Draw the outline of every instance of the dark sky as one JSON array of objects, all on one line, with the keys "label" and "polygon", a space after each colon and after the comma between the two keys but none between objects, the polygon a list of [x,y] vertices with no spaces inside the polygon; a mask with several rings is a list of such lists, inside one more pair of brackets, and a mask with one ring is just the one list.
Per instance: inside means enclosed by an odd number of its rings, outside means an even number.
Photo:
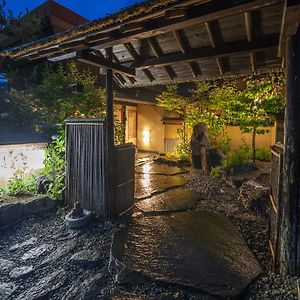
[{"label": "dark sky", "polygon": [[[74,11],[90,20],[98,18],[117,11],[122,8],[126,7],[138,2],[143,2],[140,0],[55,0],[60,4]],[[11,9],[15,13],[13,14],[18,14],[20,11],[25,12],[26,8],[31,10],[47,0],[7,0],[7,8]]]}]

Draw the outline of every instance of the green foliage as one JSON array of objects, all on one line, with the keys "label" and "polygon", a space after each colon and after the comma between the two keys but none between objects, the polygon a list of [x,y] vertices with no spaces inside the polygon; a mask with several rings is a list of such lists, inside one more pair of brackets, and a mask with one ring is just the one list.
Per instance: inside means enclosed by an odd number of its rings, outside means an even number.
[{"label": "green foliage", "polygon": [[[68,118],[90,118],[103,117],[105,112],[105,89],[96,86],[96,76],[94,76],[87,70],[80,71],[75,63],[71,63],[64,67],[61,65],[56,68],[49,66],[44,70],[42,83],[33,90],[35,97],[35,109],[40,112],[45,122],[50,123],[63,123],[64,120]],[[76,84],[82,86],[82,92],[72,92],[72,85]]]},{"label": "green foliage", "polygon": [[214,144],[215,144],[220,133],[225,130],[225,121],[223,115],[219,116],[214,112],[210,112],[205,110],[204,112],[196,108],[193,112],[193,113],[189,114],[187,118],[187,124],[190,128],[200,123],[205,124],[208,130],[210,138]]},{"label": "green foliage", "polygon": [[176,144],[175,152],[175,156],[179,158],[178,159],[186,161],[188,161],[190,156],[190,144],[187,138],[186,138],[183,136],[187,134],[185,133],[184,132],[184,128],[179,128],[177,131],[179,138],[180,142],[177,146]]},{"label": "green foliage", "polygon": [[221,169],[219,168],[221,167],[213,167],[211,170],[211,176],[219,178],[222,177],[223,174]]},{"label": "green foliage", "polygon": [[16,176],[10,179],[8,183],[5,187],[0,189],[0,195],[4,195],[15,196],[27,194],[37,194],[36,176],[34,173],[27,178],[23,178],[18,176]]},{"label": "green foliage", "polygon": [[65,188],[65,135],[63,130],[61,130],[57,136],[47,148],[45,152],[45,158],[44,163],[45,167],[43,173],[49,175],[50,183],[48,187],[48,193],[52,198],[57,199],[62,199]]},{"label": "green foliage", "polygon": [[223,154],[226,155],[230,152],[231,148],[231,140],[228,136],[228,135],[225,134],[222,139],[217,140],[215,144],[216,148],[217,148],[222,151]]},{"label": "green foliage", "polygon": [[32,103],[32,97],[30,94],[12,89],[8,92],[3,94],[3,97],[0,98],[0,113],[7,115],[8,116],[4,118],[0,118],[0,126],[4,128],[4,126],[15,126],[24,128],[28,128],[33,126],[35,122],[38,118],[38,113],[33,110]]},{"label": "green foliage", "polygon": [[[36,37],[39,32],[40,34],[41,26],[41,21],[36,15],[32,14],[29,16],[25,16],[25,22],[22,11],[16,17],[11,10],[6,8],[6,3],[8,3],[4,0],[0,3],[0,33],[7,36],[16,36],[19,42],[20,39],[22,43],[32,41]],[[29,11],[26,8],[26,15]],[[23,17],[22,22],[20,21]]]},{"label": "green foliage", "polygon": [[178,86],[175,84],[170,84],[166,86],[166,91],[162,92],[156,99],[158,104],[157,105],[169,111],[173,111],[178,113],[185,118],[185,117],[189,112],[192,107],[191,97],[185,97],[178,94]]},{"label": "green foliage", "polygon": [[177,130],[178,135],[180,142],[176,147],[175,152],[175,156],[182,160],[189,160],[190,153],[190,149],[189,138],[187,133],[186,126],[187,117],[193,108],[193,103],[190,98],[179,95],[177,90],[178,88],[176,84],[170,84],[166,86],[166,91],[163,92],[156,98],[159,106],[169,111],[177,112],[183,119],[183,128]]},{"label": "green foliage", "polygon": [[256,159],[257,159],[261,161],[267,162],[271,161],[272,154],[271,153],[270,149],[264,148],[257,148],[256,151]]},{"label": "green foliage", "polygon": [[223,163],[224,167],[227,169],[229,169],[235,166],[239,166],[248,163],[251,155],[251,151],[249,145],[243,144],[241,147],[231,152]]}]

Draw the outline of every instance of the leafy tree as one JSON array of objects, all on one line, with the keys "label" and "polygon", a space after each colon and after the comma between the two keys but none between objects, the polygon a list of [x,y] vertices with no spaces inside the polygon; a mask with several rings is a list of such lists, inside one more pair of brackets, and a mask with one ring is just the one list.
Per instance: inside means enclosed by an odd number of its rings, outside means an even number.
[{"label": "leafy tree", "polygon": [[284,107],[284,91],[285,83],[283,74],[267,74],[262,77],[254,77],[252,76],[246,79],[246,87],[244,90],[240,90],[232,83],[215,88],[211,95],[213,102],[212,107],[215,109],[219,107],[227,125],[238,125],[240,128],[242,133],[250,133],[252,136],[252,158],[255,162],[256,152],[256,135],[267,133],[270,125],[275,122],[278,111]]},{"label": "leafy tree", "polygon": [[[92,75],[88,70],[80,71],[75,63],[73,62],[64,67],[61,65],[57,67],[47,66],[43,74],[43,78],[41,84],[37,86],[32,90],[35,97],[35,109],[40,112],[44,121],[48,123],[63,123],[66,118],[92,118],[104,116],[105,110],[105,89],[101,87],[96,87],[96,76]],[[82,90],[79,92],[73,90],[74,84]]]},{"label": "leafy tree", "polygon": [[193,108],[193,101],[188,97],[181,96],[178,92],[178,88],[176,84],[170,84],[166,86],[166,91],[162,92],[156,99],[158,103],[156,104],[161,107],[169,111],[177,112],[183,119],[183,129],[178,131],[178,135],[180,140],[180,144],[176,146],[176,151],[180,159],[188,159],[189,155],[189,141],[186,128],[187,117]]},{"label": "leafy tree", "polygon": [[[39,18],[34,15],[30,15],[30,17],[23,16],[23,12],[19,12],[16,17],[11,10],[6,8],[7,1],[3,0],[0,4],[0,33],[9,37],[14,37],[22,43],[31,41],[36,35],[40,33],[41,27],[41,22],[40,18]],[[26,15],[30,12],[26,9]]]}]

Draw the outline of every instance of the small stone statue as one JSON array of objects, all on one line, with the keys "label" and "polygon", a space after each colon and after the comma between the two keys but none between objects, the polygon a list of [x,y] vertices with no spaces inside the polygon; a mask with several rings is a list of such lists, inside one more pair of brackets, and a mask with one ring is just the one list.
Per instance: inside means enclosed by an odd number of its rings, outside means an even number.
[{"label": "small stone statue", "polygon": [[80,218],[84,216],[83,210],[81,206],[81,203],[80,202],[76,202],[74,205],[74,206],[71,212],[71,218],[76,219]]}]

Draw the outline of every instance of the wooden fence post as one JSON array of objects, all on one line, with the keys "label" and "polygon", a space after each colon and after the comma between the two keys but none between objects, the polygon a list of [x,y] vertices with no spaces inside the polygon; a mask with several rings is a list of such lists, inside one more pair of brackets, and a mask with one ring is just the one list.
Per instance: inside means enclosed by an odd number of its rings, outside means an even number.
[{"label": "wooden fence post", "polygon": [[280,229],[280,272],[283,274],[300,275],[300,240],[299,236],[300,206],[300,35],[299,31],[294,35],[289,37],[287,43],[287,83],[286,102],[285,125],[285,143],[283,162],[283,184],[281,224]]}]

